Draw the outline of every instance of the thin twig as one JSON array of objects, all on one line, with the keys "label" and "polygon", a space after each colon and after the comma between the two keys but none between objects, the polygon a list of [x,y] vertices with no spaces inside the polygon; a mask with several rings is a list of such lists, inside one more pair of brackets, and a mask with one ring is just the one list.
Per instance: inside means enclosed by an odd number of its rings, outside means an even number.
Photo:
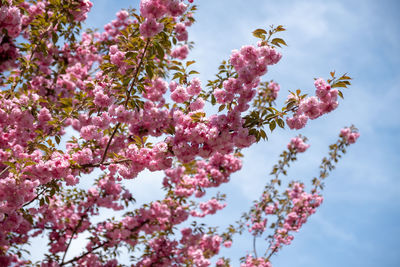
[{"label": "thin twig", "polygon": [[9,171],[7,170],[11,167],[9,166],[6,167],[6,168],[1,171],[0,176],[1,176],[7,171]]},{"label": "thin twig", "polygon": [[[104,246],[111,242],[108,240],[97,246],[79,256],[75,257],[72,259],[66,262],[63,262],[59,265],[62,266],[67,265],[79,260],[87,255]],[[140,230],[140,228],[149,222],[150,220],[147,219],[138,226],[132,229],[131,231],[134,232]]]},{"label": "thin twig", "polygon": [[90,251],[88,251],[81,255],[70,260],[66,262],[63,262],[59,265],[62,266],[75,262],[76,261],[77,261],[82,258],[96,250],[102,247],[108,243],[110,242],[108,241],[105,242],[101,244],[96,247],[95,247]]},{"label": "thin twig", "polygon": [[[124,105],[126,108],[128,104],[130,99],[133,88],[137,81],[139,72],[143,62],[143,59],[146,53],[148,46],[150,42],[150,39],[148,39],[146,43],[146,45],[142,54],[138,65],[135,71],[134,78],[134,79],[127,93],[127,98],[124,104]],[[105,161],[109,147],[110,147],[112,140],[114,137],[121,124],[122,123],[118,123],[115,127],[113,131],[112,135],[111,135],[106,147],[101,160],[100,165]]]},{"label": "thin twig", "polygon": [[256,248],[256,235],[253,235],[253,247],[254,253],[256,258],[258,258]]},{"label": "thin twig", "polygon": [[100,167],[101,165],[106,166],[113,164],[117,164],[130,162],[133,160],[129,159],[124,159],[120,160],[114,161],[102,163],[90,164],[84,164],[79,166],[79,167],[84,168],[96,167]]},{"label": "thin twig", "polygon": [[43,194],[47,188],[44,188],[40,193],[36,195],[36,197],[32,199],[32,200],[27,203],[26,203],[21,207],[24,207],[30,204],[35,201],[35,200],[39,198],[39,196]]},{"label": "thin twig", "polygon": [[278,247],[275,247],[271,252],[266,259],[267,260],[269,260],[272,255],[277,251]]},{"label": "thin twig", "polygon": [[112,140],[116,133],[118,129],[121,124],[122,123],[117,123],[117,124],[114,129],[112,134],[111,135],[104,152],[101,160],[99,164],[100,165],[104,162],[106,158],[107,152],[111,144]]},{"label": "thin twig", "polygon": [[[87,215],[83,215],[75,228],[74,229],[68,243],[63,256],[62,260],[61,265],[63,265],[66,255],[73,239],[74,235],[75,235],[82,224],[83,220],[87,217]],[[88,210],[88,207],[85,211],[85,214]]]}]

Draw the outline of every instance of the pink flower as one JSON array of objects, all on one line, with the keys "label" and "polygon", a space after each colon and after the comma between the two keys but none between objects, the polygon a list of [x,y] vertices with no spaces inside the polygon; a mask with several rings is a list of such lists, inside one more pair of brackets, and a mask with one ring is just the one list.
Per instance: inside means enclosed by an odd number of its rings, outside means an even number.
[{"label": "pink flower", "polygon": [[287,145],[288,149],[293,150],[295,150],[299,152],[304,152],[308,149],[310,145],[303,142],[305,141],[300,137],[294,137],[296,138],[292,138],[289,144]]},{"label": "pink flower", "polygon": [[177,23],[175,27],[176,37],[179,41],[187,41],[188,39],[188,31],[187,33],[185,24],[181,23]]},{"label": "pink flower", "polygon": [[243,58],[245,61],[254,62],[258,59],[257,50],[254,46],[248,45],[247,46],[243,46],[240,51],[240,52],[243,57]]},{"label": "pink flower", "polygon": [[188,100],[190,97],[185,88],[181,86],[177,86],[177,88],[173,91],[171,95],[171,99],[177,103],[182,103]]},{"label": "pink flower", "polygon": [[43,124],[44,123],[51,120],[52,118],[52,117],[48,109],[44,107],[44,108],[41,109],[38,117],[39,122]]},{"label": "pink flower", "polygon": [[290,129],[300,129],[304,128],[308,120],[308,117],[304,115],[295,115],[295,116],[291,118],[287,118],[286,120],[287,124],[288,125]]},{"label": "pink flower", "polygon": [[198,98],[198,99],[190,104],[190,109],[193,111],[199,110],[203,109],[204,105],[204,100],[202,98]]},{"label": "pink flower", "polygon": [[191,96],[195,96],[198,95],[201,91],[201,82],[198,78],[194,78],[190,81],[190,85],[187,87],[187,91]]},{"label": "pink flower", "polygon": [[315,119],[322,115],[320,108],[320,103],[316,97],[309,97],[302,101],[301,100],[299,107],[299,111],[298,111],[300,114],[303,113],[308,117],[311,119]]},{"label": "pink flower", "polygon": [[152,18],[147,18],[144,23],[141,24],[139,29],[142,36],[146,38],[150,38],[159,33],[163,30],[164,26],[164,24],[160,23],[157,22],[156,19]]},{"label": "pink flower", "polygon": [[225,241],[223,245],[227,248],[230,248],[232,244],[232,241],[228,240],[229,241]]},{"label": "pink flower", "polygon": [[147,19],[156,19],[160,18],[164,15],[166,11],[166,7],[163,4],[163,3],[157,0],[141,0],[140,3],[140,9],[141,15]]},{"label": "pink flower", "polygon": [[186,10],[187,6],[182,2],[178,0],[171,0],[167,7],[169,12],[171,15],[171,16],[175,17],[183,15],[183,14]]},{"label": "pink flower", "polygon": [[350,128],[346,127],[348,128],[343,128],[340,133],[340,136],[343,137],[347,144],[354,144],[356,142],[360,135],[355,129]]},{"label": "pink flower", "polygon": [[183,46],[178,47],[174,49],[171,53],[171,57],[176,58],[183,60],[186,59],[187,56],[189,52],[188,46],[187,45],[183,45]]}]

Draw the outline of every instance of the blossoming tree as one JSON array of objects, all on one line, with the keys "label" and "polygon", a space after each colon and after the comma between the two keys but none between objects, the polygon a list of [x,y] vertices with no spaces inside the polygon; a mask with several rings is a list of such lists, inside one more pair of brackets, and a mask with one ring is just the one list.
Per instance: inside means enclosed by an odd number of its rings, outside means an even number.
[{"label": "blossoming tree", "polygon": [[[115,20],[105,26],[103,32],[81,31],[81,26],[92,6],[89,0],[1,0],[0,15],[0,190],[0,266],[121,266],[117,256],[121,250],[128,251],[133,266],[208,266],[213,262],[218,266],[230,266],[230,259],[219,255],[220,246],[230,247],[237,234],[250,230],[255,240],[263,236],[269,248],[258,256],[256,247],[242,258],[241,266],[271,266],[270,259],[285,245],[289,245],[294,235],[321,204],[324,181],[349,144],[354,143],[359,135],[354,127],[342,129],[337,142],[329,146],[329,155],[322,160],[319,175],[312,180],[312,188],[306,190],[304,182],[281,180],[291,162],[297,160],[297,154],[307,150],[306,137],[298,136],[292,139],[271,172],[271,178],[260,197],[238,221],[223,229],[196,224],[196,218],[214,214],[225,207],[223,193],[205,200],[207,189],[229,182],[231,174],[241,169],[241,150],[264,140],[276,127],[298,129],[305,127],[309,119],[313,120],[337,109],[339,96],[344,97],[339,89],[350,86],[348,75],[337,77],[333,71],[328,80],[315,79],[316,96],[306,96],[299,90],[290,94],[284,106],[278,108],[275,103],[280,87],[275,81],[262,82],[261,78],[267,73],[268,67],[278,63],[281,58],[280,47],[287,43],[276,35],[285,30],[282,26],[254,30],[253,34],[258,42],[233,51],[229,59],[222,62],[214,79],[202,84],[193,68],[195,61],[186,60],[192,43],[188,41],[188,28],[193,24],[196,7],[191,0],[141,0],[139,12],[133,9],[118,12]],[[138,206],[134,203],[135,192],[123,185],[125,180],[134,179],[144,170],[165,172],[165,177],[161,185],[165,192],[165,198]],[[48,251],[43,251],[43,262],[33,263],[23,246],[39,235],[47,237]],[[85,248],[79,255],[67,255],[75,239],[83,235],[88,236]],[[105,209],[125,212],[121,219],[107,218],[94,222],[93,218]],[[88,191],[79,185],[83,174],[93,185]],[[75,133],[70,139],[66,135],[66,131]]]}]

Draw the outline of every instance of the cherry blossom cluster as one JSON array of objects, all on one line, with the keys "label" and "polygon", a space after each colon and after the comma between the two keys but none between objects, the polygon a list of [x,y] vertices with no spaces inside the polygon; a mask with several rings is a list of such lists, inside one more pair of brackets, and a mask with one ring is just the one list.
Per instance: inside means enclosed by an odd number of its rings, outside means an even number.
[{"label": "cherry blossom cluster", "polygon": [[[180,0],[142,0],[140,3],[140,10],[141,14],[145,19],[144,23],[140,27],[140,32],[142,36],[148,38],[153,36],[157,34],[162,31],[164,27],[163,23],[157,21],[165,16],[179,17],[186,11],[187,5]],[[185,39],[187,40],[187,32],[185,38],[184,38],[186,30],[183,24],[178,23],[176,27],[176,31],[178,34],[178,40],[182,41]]]},{"label": "cherry blossom cluster", "polygon": [[18,37],[21,31],[21,27],[22,17],[20,10],[16,6],[12,6],[11,1],[9,1],[9,5],[4,5],[0,7],[0,27],[1,35],[2,37],[4,33],[4,29],[5,30],[8,36],[12,38],[14,38]]},{"label": "cherry blossom cluster", "polygon": [[92,79],[87,73],[94,64],[100,62],[102,57],[97,52],[94,42],[94,36],[84,33],[83,32],[81,41],[76,49],[72,49],[67,43],[60,50],[48,44],[49,52],[46,56],[38,52],[35,53],[34,57],[38,59],[38,65],[42,73],[51,73],[51,66],[55,61],[53,57],[58,54],[63,54],[63,59],[69,63],[65,73],[58,76],[55,82],[52,82],[41,75],[34,75],[29,85],[30,90],[42,97],[45,97],[57,103],[58,98],[62,98],[73,97],[75,88],[79,88],[81,90],[85,90],[87,81]]},{"label": "cherry blossom cluster", "polygon": [[358,132],[351,128],[347,127],[348,128],[343,128],[340,133],[340,136],[344,138],[348,144],[354,144],[356,142],[360,135]]},{"label": "cherry blossom cluster", "polygon": [[301,136],[297,136],[297,137],[292,138],[290,142],[287,146],[289,150],[295,150],[298,152],[305,152],[310,146],[310,145],[305,143],[303,138]]},{"label": "cherry blossom cluster", "polygon": [[0,36],[0,70],[1,72],[17,66],[17,65],[15,61],[19,54],[17,48],[16,48],[14,43],[10,39],[9,37],[5,36]]},{"label": "cherry blossom cluster", "polygon": [[151,82],[150,86],[146,86],[145,89],[146,92],[143,96],[151,101],[155,102],[159,101],[163,103],[166,101],[163,97],[163,95],[167,92],[168,88],[168,83],[162,79],[161,78],[157,78],[152,81]]},{"label": "cherry blossom cluster", "polygon": [[278,96],[278,94],[280,90],[280,85],[277,83],[273,81],[267,83],[267,86],[264,91],[259,94],[263,95],[261,96],[266,98],[267,102],[272,102],[276,100]]},{"label": "cherry blossom cluster", "polygon": [[116,40],[114,39],[121,35],[121,31],[125,29],[134,22],[130,17],[128,11],[124,10],[122,10],[116,13],[116,19],[113,20],[109,23],[104,26],[104,32],[100,33],[95,32],[97,36],[98,35],[99,40],[103,41],[112,40]]},{"label": "cherry blossom cluster", "polygon": [[255,47],[253,46],[243,46],[240,51],[234,50],[231,55],[230,62],[238,74],[238,78],[230,78],[223,83],[223,89],[217,89],[214,91],[214,95],[218,103],[225,104],[233,101],[237,93],[239,96],[237,100],[238,104],[237,109],[242,112],[246,111],[250,107],[248,103],[256,94],[256,90],[253,90],[260,84],[260,77],[267,72],[267,66],[278,63],[281,58],[281,54],[274,49],[268,46]]},{"label": "cherry blossom cluster", "polygon": [[[274,215],[278,211],[279,207],[278,201],[272,201],[271,194],[265,191],[258,202],[255,203],[251,211],[250,216],[250,222],[246,224],[250,233],[255,236],[261,236],[266,229],[268,220],[265,216]],[[306,137],[298,136],[291,139],[291,140],[287,146],[288,150],[288,154],[295,156],[297,153],[301,153],[306,151],[310,145],[305,143]]]},{"label": "cherry blossom cluster", "polygon": [[[44,14],[46,6],[48,5],[48,1],[44,0],[46,1],[38,1],[35,3],[24,2],[19,5],[24,8],[25,8],[28,12],[22,16],[22,25],[25,27],[29,26],[30,23],[34,20],[36,16],[43,14]],[[30,34],[26,30],[23,34],[25,38],[26,37]]]},{"label": "cherry blossom cluster", "polygon": [[119,50],[117,45],[113,45],[109,47],[111,48],[110,49],[109,53],[110,57],[110,62],[115,65],[119,67],[119,72],[123,75],[125,74],[128,67],[127,63],[125,61],[124,63],[125,55],[126,53]]},{"label": "cherry blossom cluster", "polygon": [[[249,232],[252,232],[253,235],[259,235],[263,233],[266,228],[267,223],[267,219],[266,218],[262,219],[261,218],[256,216],[252,216],[251,221],[251,227],[249,228]],[[247,225],[250,226],[250,224]]]},{"label": "cherry blossom cluster", "polygon": [[[201,91],[201,81],[197,78],[193,78],[189,83],[189,85],[185,88],[184,86],[180,86],[174,81],[171,82],[169,86],[171,93],[171,98],[174,102],[179,103],[183,103],[194,97],[198,96]],[[197,107],[198,105],[198,108],[192,108],[192,110],[198,110],[203,108],[202,102],[204,104],[200,98],[197,98],[197,104],[195,104],[191,103],[195,106],[192,107]]]},{"label": "cherry blossom cluster", "polygon": [[[162,237],[151,240],[148,245],[149,249],[153,252],[151,255],[147,256],[141,261],[139,262],[137,266],[147,266],[157,264],[160,266],[182,266],[188,264],[195,266],[203,267],[210,266],[211,262],[209,258],[214,255],[219,253],[222,238],[217,235],[210,235],[198,233],[194,233],[191,228],[184,228],[180,231],[182,236],[179,241],[171,241]],[[207,256],[203,255],[206,250]]]},{"label": "cherry blossom cluster", "polygon": [[[125,242],[134,247],[138,244],[137,240],[131,238],[141,232],[150,234],[169,229],[187,219],[188,214],[180,205],[171,199],[166,199],[162,202],[155,202],[147,209],[143,208],[137,211],[136,216],[127,216],[121,220],[120,224],[106,223],[99,223],[95,228],[97,234],[102,233],[108,239],[102,242],[99,236],[90,241],[86,247],[90,251],[103,244],[109,247]],[[222,238],[217,235],[211,235],[199,233],[194,233],[191,228],[183,228],[181,231],[182,236],[180,241],[169,240],[165,236],[155,237],[149,240],[146,245],[151,254],[144,256],[142,260],[137,263],[137,266],[146,266],[157,263],[166,266],[180,266],[190,261],[194,262],[196,266],[209,266],[210,262],[207,258],[219,253],[220,246],[222,242]],[[95,255],[77,261],[81,264],[91,264],[95,266],[101,266],[99,258]],[[92,207],[93,205],[85,205],[83,206]],[[80,226],[84,229],[88,226]],[[208,251],[205,257],[204,251]],[[122,225],[122,228],[117,225]]]},{"label": "cherry blossom cluster", "polygon": [[270,98],[274,100],[278,97],[278,92],[280,91],[280,87],[278,83],[274,82],[270,82],[268,85],[268,89],[270,90]]},{"label": "cherry blossom cluster", "polygon": [[77,0],[76,3],[77,4],[75,8],[71,13],[76,21],[83,21],[87,19],[87,14],[90,10],[93,5],[93,3],[88,0]]},{"label": "cherry blossom cluster", "polygon": [[255,203],[251,210],[250,217],[250,221],[246,225],[250,233],[255,237],[261,236],[263,234],[267,227],[268,220],[267,216],[275,214],[278,209],[278,203],[276,202],[272,204],[268,202],[270,202],[270,196],[267,192],[262,194],[260,201]]},{"label": "cherry blossom cluster", "polygon": [[[185,228],[181,230],[182,236],[180,243],[185,245],[185,250],[184,255],[189,259],[193,259],[195,266],[209,266],[212,264],[208,258],[209,256],[218,254],[219,252],[222,241],[221,237],[217,235],[213,235],[213,236],[205,234],[198,233],[194,234],[191,228]],[[203,256],[205,250],[210,255],[207,257]]]},{"label": "cherry blossom cluster", "polygon": [[[234,110],[226,115],[213,115],[208,118],[204,118],[200,121],[194,121],[192,117],[192,113],[186,114],[179,110],[174,110],[172,116],[172,123],[176,132],[173,137],[169,137],[166,142],[170,145],[175,156],[180,160],[184,162],[189,162],[195,159],[196,155],[207,158],[218,152],[224,154],[232,153],[236,147],[242,148],[250,146],[255,141],[254,137],[248,134],[248,130],[242,127],[242,119],[239,112]],[[180,96],[186,92],[185,88],[178,86],[175,90],[182,90]]]},{"label": "cherry blossom cluster", "polygon": [[278,229],[275,234],[272,249],[275,252],[282,244],[289,245],[294,237],[288,233],[294,231],[298,231],[304,223],[306,223],[309,216],[315,213],[316,210],[321,204],[324,198],[320,195],[315,193],[311,194],[304,192],[304,185],[299,183],[294,183],[291,188],[287,190],[288,197],[290,201],[291,208],[287,212],[287,214],[282,228]]},{"label": "cherry blossom cluster", "polygon": [[[285,119],[288,125],[291,129],[300,129],[304,127],[309,119],[315,119],[323,115],[332,111],[337,108],[338,104],[337,99],[338,93],[338,89],[332,89],[330,85],[326,81],[321,78],[315,80],[314,84],[316,88],[316,96],[308,97],[304,99],[297,99],[298,104],[298,108],[293,117]],[[293,99],[293,94],[288,97]]]},{"label": "cherry blossom cluster", "polygon": [[272,267],[271,263],[267,260],[266,259],[261,257],[259,258],[253,258],[253,256],[251,255],[247,255],[246,257],[246,261],[239,266],[242,267]]},{"label": "cherry blossom cluster", "polygon": [[15,61],[19,54],[15,46],[14,42],[14,38],[18,37],[22,29],[22,16],[20,11],[18,7],[12,5],[11,1],[9,1],[9,5],[2,5],[0,8],[0,72],[4,71],[17,66]]},{"label": "cherry blossom cluster", "polygon": [[[241,169],[242,164],[240,159],[231,154],[224,155],[220,153],[216,153],[206,161],[204,160],[196,162],[196,174],[192,176],[185,174],[186,169],[182,166],[177,168],[170,168],[165,171],[166,176],[162,184],[166,187],[170,187],[174,184],[174,191],[176,195],[188,197],[194,194],[197,197],[202,197],[205,193],[203,188],[218,187],[220,184],[228,182],[231,174]],[[210,200],[209,202],[201,205],[201,209],[208,214],[224,207],[215,200]],[[192,214],[198,214],[196,211]]]},{"label": "cherry blossom cluster", "polygon": [[[34,194],[34,188],[41,184],[47,183],[52,179],[59,179],[70,173],[69,156],[65,154],[53,153],[50,158],[43,160],[43,154],[41,150],[28,151],[28,143],[38,137],[38,130],[44,134],[48,134],[52,128],[48,123],[52,118],[47,108],[40,109],[35,116],[32,114],[33,110],[22,108],[30,105],[38,99],[38,95],[32,93],[29,98],[26,96],[18,98],[8,99],[2,99],[0,109],[0,123],[2,130],[0,133],[0,153],[2,162],[12,162],[17,158],[21,159],[21,162],[17,163],[15,167],[31,175],[17,175],[10,172],[3,172],[0,182],[6,189],[13,184],[16,188],[21,187],[18,191],[26,193],[16,194],[14,190],[2,190],[1,202],[2,209],[1,213],[11,213],[25,203],[31,200]],[[6,165],[1,164],[2,168],[6,168]]]},{"label": "cherry blossom cluster", "polygon": [[190,213],[193,217],[204,217],[209,214],[215,214],[218,210],[222,210],[226,205],[227,204],[222,204],[217,201],[219,200],[213,199],[209,200],[209,201],[201,203],[200,204],[199,206],[202,212],[203,213],[200,213],[196,211],[195,210]]},{"label": "cherry blossom cluster", "polygon": [[186,59],[187,56],[189,52],[188,46],[187,45],[183,45],[179,47],[176,47],[171,53],[171,57],[176,58],[182,60]]}]

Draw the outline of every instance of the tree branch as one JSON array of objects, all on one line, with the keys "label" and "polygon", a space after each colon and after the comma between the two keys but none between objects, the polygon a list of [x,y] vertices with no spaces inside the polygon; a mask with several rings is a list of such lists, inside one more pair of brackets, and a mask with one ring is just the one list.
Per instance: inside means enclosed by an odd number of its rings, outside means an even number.
[{"label": "tree branch", "polygon": [[[66,253],[64,255],[62,263],[61,262],[60,266],[68,265],[66,264],[71,264],[81,259],[89,254],[111,242],[108,240],[91,249],[91,250],[86,252],[79,256],[75,257],[72,259],[66,262],[64,262],[65,255]],[[140,228],[146,224],[151,220],[147,219],[138,226],[132,229],[131,231],[134,232],[140,230]]]},{"label": "tree branch", "polygon": [[6,167],[6,168],[1,171],[0,176],[0,177],[7,171],[9,171],[7,170],[11,167],[9,166]]},{"label": "tree branch", "polygon": [[84,215],[82,215],[80,220],[77,225],[74,229],[67,245],[67,249],[66,247],[62,260],[62,263],[60,264],[63,264],[68,250],[70,246],[74,236],[77,232],[78,230],[81,226],[84,219],[88,217],[86,214],[88,212],[89,208],[89,207],[85,209]]},{"label": "tree branch", "polygon": [[253,238],[253,247],[254,253],[256,258],[258,258],[256,248],[256,235],[254,235]]},{"label": "tree branch", "polygon": [[39,198],[39,196],[43,194],[47,188],[44,188],[40,193],[36,195],[36,197],[32,199],[32,200],[27,203],[26,203],[21,207],[24,207],[30,204],[35,201],[35,200]]},{"label": "tree branch", "polygon": [[102,163],[90,164],[86,164],[80,165],[80,167],[85,168],[96,167],[100,167],[102,165],[107,166],[113,164],[117,164],[130,162],[133,160],[129,159],[124,159],[120,160],[114,161]]},{"label": "tree branch", "polygon": [[[133,88],[137,81],[139,72],[143,62],[143,59],[145,55],[149,44],[151,39],[148,39],[145,46],[144,50],[142,54],[138,65],[135,71],[134,78],[129,90],[128,89],[127,96],[126,101],[125,101],[124,105],[126,108],[128,104],[130,99]],[[122,123],[118,123],[115,127],[113,132],[108,142],[104,152],[101,160],[100,165],[104,162],[106,158],[107,152],[116,133],[121,124]]]}]

